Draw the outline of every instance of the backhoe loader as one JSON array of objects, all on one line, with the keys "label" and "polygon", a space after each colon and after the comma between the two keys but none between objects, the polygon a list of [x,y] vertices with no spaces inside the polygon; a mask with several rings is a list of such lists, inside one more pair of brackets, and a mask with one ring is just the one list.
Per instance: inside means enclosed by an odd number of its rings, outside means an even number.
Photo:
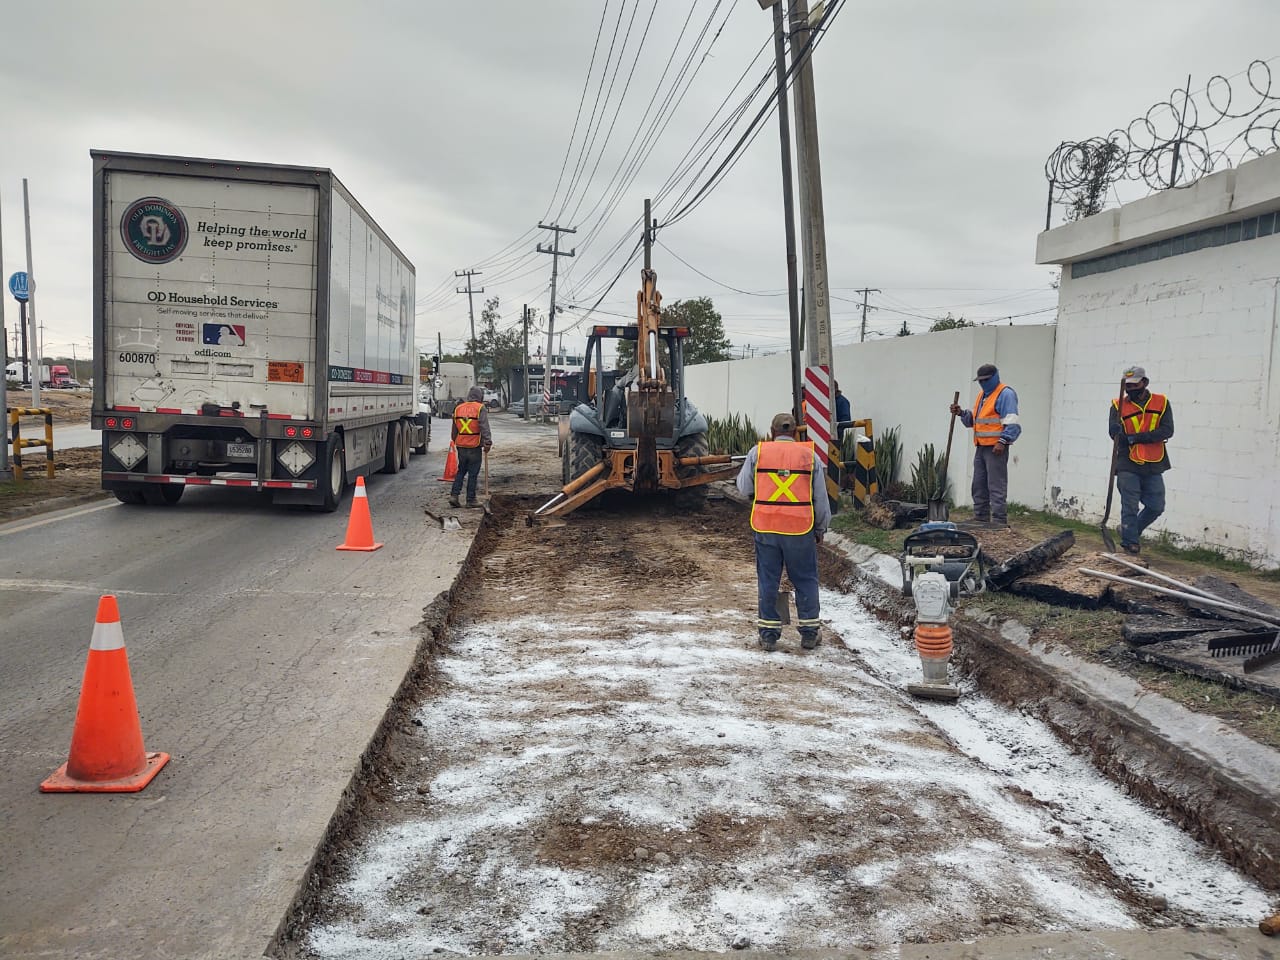
[{"label": "backhoe loader", "polygon": [[[563,490],[533,514],[531,520],[565,515],[609,490],[621,489],[637,493],[667,492],[688,501],[705,495],[705,484],[734,476],[742,457],[710,456],[706,440],[707,420],[684,394],[683,341],[691,334],[688,327],[661,326],[661,295],[657,288],[657,276],[650,264],[649,206],[646,200],[645,263],[637,296],[637,322],[633,325],[598,325],[592,328],[585,353],[584,376],[587,398],[560,422]],[[603,340],[618,339],[635,341],[636,363],[610,390],[602,389]]]}]

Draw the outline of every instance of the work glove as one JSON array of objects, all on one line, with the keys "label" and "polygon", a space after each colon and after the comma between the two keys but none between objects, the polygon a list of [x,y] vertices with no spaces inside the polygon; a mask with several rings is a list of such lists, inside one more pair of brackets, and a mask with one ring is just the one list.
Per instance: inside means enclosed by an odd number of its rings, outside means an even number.
[{"label": "work glove", "polygon": [[1002,442],[997,442],[993,448],[993,455],[998,456],[1002,456],[1005,454],[1007,445]]},{"label": "work glove", "polygon": [[483,448],[486,452],[490,450],[493,445],[491,441],[487,441],[483,443]]},{"label": "work glove", "polygon": [[952,403],[949,407],[949,412],[954,416],[960,415],[963,411],[961,407],[957,403]]}]

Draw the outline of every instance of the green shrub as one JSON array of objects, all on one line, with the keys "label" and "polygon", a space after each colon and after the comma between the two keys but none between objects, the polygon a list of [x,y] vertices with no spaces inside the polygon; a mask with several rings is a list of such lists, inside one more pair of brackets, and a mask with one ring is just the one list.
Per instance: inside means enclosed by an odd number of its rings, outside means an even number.
[{"label": "green shrub", "polygon": [[943,467],[943,458],[936,453],[934,446],[931,442],[918,451],[916,461],[911,468],[911,478],[908,488],[909,498],[912,502],[923,503],[936,496],[951,503],[950,490],[951,484],[948,478],[945,490],[939,488]]},{"label": "green shrub", "polygon": [[723,419],[708,416],[707,440],[710,453],[724,455],[742,455],[762,439],[761,435],[748,418],[736,413]]}]

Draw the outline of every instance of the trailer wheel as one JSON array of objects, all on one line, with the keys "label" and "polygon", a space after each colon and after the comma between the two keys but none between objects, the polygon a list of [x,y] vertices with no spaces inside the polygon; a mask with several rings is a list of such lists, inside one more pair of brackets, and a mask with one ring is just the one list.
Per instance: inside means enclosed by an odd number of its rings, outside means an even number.
[{"label": "trailer wheel", "polygon": [[143,488],[142,495],[145,503],[152,506],[172,506],[179,502],[185,490],[185,485],[173,484],[157,484]]},{"label": "trailer wheel", "polygon": [[328,462],[328,469],[321,481],[324,485],[324,498],[318,509],[324,512],[335,512],[341,502],[346,486],[344,449],[341,434],[333,433],[326,444],[326,451]]},{"label": "trailer wheel", "polygon": [[115,489],[113,492],[117,500],[123,504],[130,505],[143,505],[145,502],[143,490],[138,488],[130,488],[126,489]]},{"label": "trailer wheel", "polygon": [[402,434],[399,421],[393,421],[387,424],[387,434],[384,458],[384,464],[380,472],[388,474],[396,474],[401,468],[401,460]]},{"label": "trailer wheel", "polygon": [[401,457],[400,466],[401,470],[408,469],[410,462],[411,453],[410,446],[411,428],[409,422],[402,420],[398,422],[399,428]]},{"label": "trailer wheel", "polygon": [[431,421],[430,415],[424,416],[419,413],[418,420],[418,425],[421,429],[423,442],[419,445],[413,447],[411,452],[421,455],[425,455],[428,451]]}]

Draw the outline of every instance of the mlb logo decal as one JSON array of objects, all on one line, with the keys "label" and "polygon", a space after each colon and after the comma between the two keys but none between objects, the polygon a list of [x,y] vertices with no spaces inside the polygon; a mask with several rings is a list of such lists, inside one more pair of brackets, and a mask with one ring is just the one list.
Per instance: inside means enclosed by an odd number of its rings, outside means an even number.
[{"label": "mlb logo decal", "polygon": [[245,343],[246,327],[242,325],[211,323],[204,323],[203,328],[203,343],[207,345],[238,346],[243,347]]}]

